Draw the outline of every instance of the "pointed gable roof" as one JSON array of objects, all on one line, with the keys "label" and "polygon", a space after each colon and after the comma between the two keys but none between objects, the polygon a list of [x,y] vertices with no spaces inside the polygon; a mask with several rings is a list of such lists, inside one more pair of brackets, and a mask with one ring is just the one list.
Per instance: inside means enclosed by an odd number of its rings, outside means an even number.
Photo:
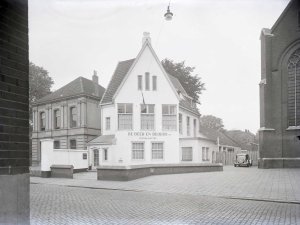
[{"label": "pointed gable roof", "polygon": [[105,92],[101,101],[101,104],[106,104],[111,103],[115,94],[117,90],[121,84],[124,78],[128,72],[132,65],[135,60],[135,59],[136,58],[128,60],[119,62],[110,81],[106,91]]},{"label": "pointed gable roof", "polygon": [[47,103],[48,102],[55,101],[75,96],[86,95],[95,97],[97,99],[101,99],[105,90],[101,85],[97,84],[96,84],[92,81],[86,78],[82,77],[78,77],[78,78],[72,81],[66,85],[57,90],[50,94],[45,96],[37,101],[35,104]]}]

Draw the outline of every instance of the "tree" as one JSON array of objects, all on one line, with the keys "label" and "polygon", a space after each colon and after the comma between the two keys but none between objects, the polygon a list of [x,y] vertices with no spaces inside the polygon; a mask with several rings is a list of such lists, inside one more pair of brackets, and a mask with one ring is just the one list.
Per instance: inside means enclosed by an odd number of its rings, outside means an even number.
[{"label": "tree", "polygon": [[205,84],[201,81],[201,77],[198,76],[198,74],[192,75],[193,71],[194,73],[195,67],[186,66],[184,61],[177,63],[170,59],[165,58],[162,62],[162,64],[167,73],[174,76],[179,80],[183,87],[186,91],[188,95],[192,97],[196,103],[200,104],[199,96],[205,88],[204,86]]},{"label": "tree", "polygon": [[200,117],[200,124],[201,126],[216,130],[219,130],[224,128],[224,125],[222,119],[214,116],[212,115],[204,115]]},{"label": "tree", "polygon": [[36,66],[34,63],[30,62],[29,65],[29,99],[30,127],[32,126],[32,104],[39,99],[51,93],[51,88],[54,83],[52,78],[48,75],[48,71],[46,70],[42,67]]},{"label": "tree", "polygon": [[52,78],[48,75],[48,71],[46,70],[42,67],[36,66],[34,63],[30,62],[29,65],[29,100],[30,108],[32,103],[33,103],[37,100],[51,93],[51,88],[54,83]]}]

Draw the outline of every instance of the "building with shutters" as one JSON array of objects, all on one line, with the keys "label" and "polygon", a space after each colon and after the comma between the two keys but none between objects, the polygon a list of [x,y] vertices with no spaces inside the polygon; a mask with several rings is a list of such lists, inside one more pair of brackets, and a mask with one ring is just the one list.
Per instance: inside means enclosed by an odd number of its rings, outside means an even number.
[{"label": "building with shutters", "polygon": [[40,99],[34,104],[32,109],[33,113],[32,149],[32,165],[36,166],[40,165],[41,153],[41,140],[50,138],[54,140],[53,149],[86,149],[86,145],[88,141],[93,139],[101,134],[100,123],[100,114],[99,103],[105,90],[102,86],[98,84],[98,77],[95,71],[91,81],[83,77],[79,77],[61,88],[46,96]]},{"label": "building with shutters", "polygon": [[[90,152],[90,162],[93,167],[101,165],[118,165],[122,166],[148,164],[185,163],[195,162],[207,163],[211,162],[212,148],[217,148],[216,144],[209,146],[204,140],[208,139],[202,136],[199,131],[199,122],[200,114],[193,99],[189,96],[177,78],[166,72],[151,45],[151,39],[148,32],[144,32],[142,47],[136,58],[119,62],[100,103],[101,111],[101,125],[102,135],[92,140],[87,144]],[[203,146],[205,149],[204,156],[202,152]]]},{"label": "building with shutters", "polygon": [[261,33],[261,71],[260,94],[260,119],[259,142],[259,168],[266,168],[300,167],[300,10],[298,0],[291,0],[286,8],[271,29],[263,29]]}]

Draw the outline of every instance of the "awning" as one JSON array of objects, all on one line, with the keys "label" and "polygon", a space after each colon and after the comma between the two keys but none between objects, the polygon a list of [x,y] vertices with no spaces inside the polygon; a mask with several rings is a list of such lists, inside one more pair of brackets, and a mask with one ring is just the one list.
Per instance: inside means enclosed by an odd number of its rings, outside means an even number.
[{"label": "awning", "polygon": [[111,145],[115,144],[116,140],[115,139],[115,135],[101,135],[103,136],[98,136],[98,137],[88,142],[88,145]]}]

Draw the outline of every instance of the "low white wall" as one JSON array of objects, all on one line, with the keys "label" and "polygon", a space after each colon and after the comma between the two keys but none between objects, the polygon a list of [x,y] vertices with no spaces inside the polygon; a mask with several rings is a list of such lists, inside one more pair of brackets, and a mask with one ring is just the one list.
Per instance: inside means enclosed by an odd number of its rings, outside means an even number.
[{"label": "low white wall", "polygon": [[[41,151],[41,171],[50,171],[52,165],[73,165],[74,169],[81,169],[88,168],[88,164],[89,158],[88,150],[70,149],[53,149],[53,139],[44,139],[46,140],[42,140]],[[86,158],[83,157],[84,154],[86,154]]]},{"label": "low white wall", "polygon": [[[88,151],[86,150],[66,149],[54,149],[53,152],[53,164],[66,165],[73,165],[74,169],[77,169],[88,168]],[[83,154],[85,153],[86,155],[86,159],[83,159]]]}]

